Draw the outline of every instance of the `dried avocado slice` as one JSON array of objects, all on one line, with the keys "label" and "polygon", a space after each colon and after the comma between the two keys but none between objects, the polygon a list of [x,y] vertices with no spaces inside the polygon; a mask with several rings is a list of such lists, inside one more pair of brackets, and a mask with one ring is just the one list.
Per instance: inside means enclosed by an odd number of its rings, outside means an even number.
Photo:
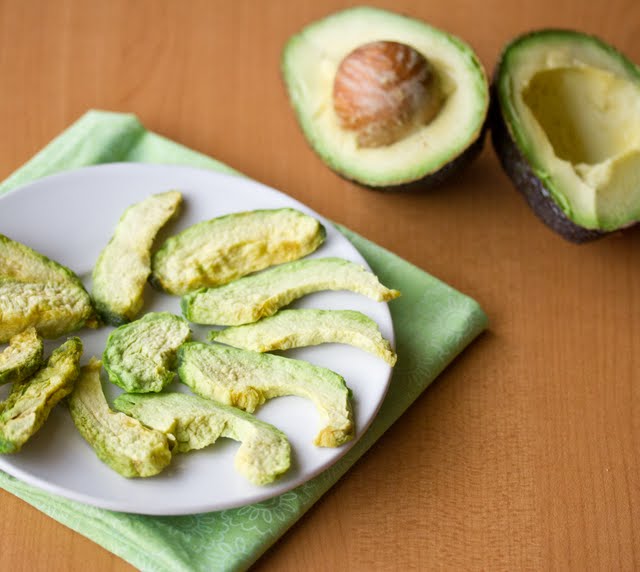
[{"label": "dried avocado slice", "polygon": [[87,293],[83,288],[71,281],[65,282],[30,283],[0,278],[0,342],[7,342],[12,337],[30,327],[34,327],[42,337],[53,339],[81,328],[93,318],[94,311]]},{"label": "dried avocado slice", "polygon": [[358,311],[348,310],[293,309],[281,311],[274,315],[254,323],[210,332],[209,339],[232,346],[258,352],[265,352],[317,345],[325,343],[344,343],[360,348],[383,359],[391,366],[395,365],[397,357],[390,344],[381,334],[375,321]]},{"label": "dried avocado slice", "polygon": [[172,314],[164,312],[148,313],[141,319],[119,327],[110,334],[103,357],[104,365],[111,382],[121,387],[126,391],[136,393],[159,392],[174,379],[173,368],[178,347],[190,337],[190,328],[185,320]]},{"label": "dried avocado slice", "polygon": [[350,397],[351,393],[343,378],[334,372],[305,362],[267,354],[262,354],[219,345],[211,345],[195,342],[183,344],[178,353],[180,379],[197,394],[251,412],[270,398],[287,395],[301,396],[312,400],[323,418],[325,425],[314,441],[316,445],[324,447],[338,447],[353,437],[354,427]]},{"label": "dried avocado slice", "polygon": [[74,389],[69,398],[68,403],[72,419],[79,432],[95,451],[99,459],[124,477],[148,477],[158,474],[170,463],[172,456],[169,439],[163,432],[145,427],[136,419],[110,409],[103,392],[99,376],[101,367],[100,360],[92,358],[87,366],[83,367]]},{"label": "dried avocado slice", "polygon": [[82,283],[73,271],[41,254],[27,246],[11,239],[4,235],[0,234],[0,278],[8,278],[23,282],[36,283],[65,283],[70,282],[83,289]]},{"label": "dried avocado slice", "polygon": [[75,337],[69,339],[51,354],[44,367],[33,376],[15,384],[7,400],[0,404],[0,453],[13,453],[19,451],[26,441],[34,435],[45,422],[54,406],[71,392],[80,370],[79,363],[83,349],[81,340]]},{"label": "dried avocado slice", "polygon": [[153,255],[151,283],[170,294],[182,295],[200,288],[222,285],[248,274],[278,264],[298,259],[316,250],[324,241],[326,234],[324,227],[314,218],[291,208],[270,210],[258,210],[231,214],[196,224],[170,239]]},{"label": "dried avocado slice", "polygon": [[42,339],[38,335],[35,328],[31,327],[24,331],[15,335],[9,340],[10,344],[4,351],[0,352],[0,384],[19,382],[35,373],[40,367],[42,363],[43,345]]},{"label": "dried avocado slice", "polygon": [[376,276],[358,264],[339,258],[319,258],[288,263],[253,276],[246,277],[233,283],[221,287],[202,290],[184,296],[181,301],[183,315],[193,323],[215,325],[240,325],[255,322],[260,319],[275,314],[280,308],[305,295],[322,290],[349,290],[366,296],[377,301],[388,301],[401,295],[397,290],[388,289],[379,282]]},{"label": "dried avocado slice", "polygon": [[115,407],[121,411],[136,418],[146,425],[175,438],[177,452],[184,452],[202,448],[212,444],[220,437],[228,437],[242,443],[235,457],[235,469],[253,483],[259,485],[266,485],[290,468],[290,445],[285,435],[273,426],[258,420],[254,416],[235,408],[193,395],[177,393],[165,393],[156,395],[139,395],[123,394],[115,400]]},{"label": "dried avocado slice", "polygon": [[[96,327],[96,319],[91,300],[79,278],[68,268],[39,253],[25,245],[0,234],[0,312],[18,304],[25,305],[31,320],[21,320],[10,312],[11,324],[6,324],[9,318],[0,313],[0,342],[6,342],[12,336],[33,325],[43,337],[57,337],[84,326]],[[43,295],[46,299],[53,290],[67,293],[66,298],[73,297],[74,315],[77,319],[62,319],[63,324],[58,329],[51,324],[51,316],[43,320],[33,313],[34,299],[25,300],[25,294],[19,294],[20,287],[16,283],[22,283],[35,286],[25,286],[26,296],[39,298]],[[52,300],[38,307],[38,311],[47,311],[54,305],[59,310],[59,304]],[[48,294],[35,291],[46,287]],[[5,288],[4,284],[14,284]]]},{"label": "dried avocado slice", "polygon": [[151,249],[156,233],[177,213],[182,201],[182,194],[176,190],[153,195],[127,208],[121,218],[111,239],[98,258],[93,273],[93,284],[92,295],[98,312],[107,323],[114,325],[120,325],[134,319],[143,306],[143,290],[151,269]]}]

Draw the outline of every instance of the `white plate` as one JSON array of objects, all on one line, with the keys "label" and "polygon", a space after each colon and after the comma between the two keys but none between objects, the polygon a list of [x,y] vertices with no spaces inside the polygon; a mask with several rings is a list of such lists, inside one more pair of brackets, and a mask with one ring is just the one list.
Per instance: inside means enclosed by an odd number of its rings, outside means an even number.
[{"label": "white plate", "polygon": [[[162,474],[148,479],[125,479],[102,463],[76,430],[65,407],[57,406],[42,429],[19,453],[0,457],[0,469],[24,481],[73,500],[112,510],[155,515],[190,514],[242,506],[270,498],[302,484],[336,462],[356,441],[336,449],[317,448],[311,443],[319,427],[319,417],[313,405],[300,397],[283,397],[269,401],[257,411],[257,417],[284,430],[292,445],[292,468],[275,483],[265,487],[254,486],[234,471],[233,458],[239,444],[226,438],[203,450],[177,456]],[[165,231],[171,235],[197,222],[233,212],[263,208],[293,207],[319,218],[326,225],[327,240],[313,256],[337,256],[367,265],[352,245],[325,219],[286,195],[251,180],[193,168],[125,163],[94,166],[45,178],[0,198],[0,233],[21,242],[73,269],[90,289],[91,268],[126,207],[154,193],[176,188],[184,193],[185,204],[180,218]],[[331,344],[285,352],[288,357],[301,358],[341,373],[352,390],[357,440],[375,417],[387,390],[392,369],[381,360],[351,346]],[[383,335],[393,343],[393,328],[388,306],[349,292],[321,292],[301,299],[296,305],[302,307],[353,309],[364,312],[378,323]],[[83,363],[102,354],[111,326],[96,330],[83,330],[78,333],[85,344]],[[145,288],[145,311],[170,311],[180,315],[179,299]],[[102,383],[110,401],[121,391],[107,382]],[[195,339],[205,340],[206,328],[193,327]],[[189,391],[177,380],[167,389],[178,391]],[[47,343],[48,351],[62,341]],[[9,388],[3,387],[0,397],[4,398]]]}]

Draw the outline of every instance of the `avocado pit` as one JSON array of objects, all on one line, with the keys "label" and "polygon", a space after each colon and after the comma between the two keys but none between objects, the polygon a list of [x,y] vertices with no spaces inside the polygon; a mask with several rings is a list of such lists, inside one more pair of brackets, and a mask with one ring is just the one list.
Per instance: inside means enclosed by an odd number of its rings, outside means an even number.
[{"label": "avocado pit", "polygon": [[360,46],[348,54],[339,65],[333,85],[333,107],[341,127],[356,134],[356,141],[359,147],[372,148],[391,145],[433,120],[441,109],[444,99],[438,84],[436,73],[431,63],[420,53],[406,44],[390,41],[376,41]]}]

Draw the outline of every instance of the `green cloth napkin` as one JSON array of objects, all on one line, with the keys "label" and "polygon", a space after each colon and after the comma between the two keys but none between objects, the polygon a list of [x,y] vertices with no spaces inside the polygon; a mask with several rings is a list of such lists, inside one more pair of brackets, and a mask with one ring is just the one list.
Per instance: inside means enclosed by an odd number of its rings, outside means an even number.
[{"label": "green cloth napkin", "polygon": [[[386,286],[400,290],[403,296],[390,304],[395,329],[398,360],[388,394],[370,429],[338,463],[304,485],[270,500],[241,508],[181,517],[152,517],[113,512],[84,505],[42,491],[0,472],[1,486],[60,522],[87,537],[145,571],[189,571],[238,570],[247,568],[282,535],[352,466],[410,405],[445,367],[487,326],[487,319],[479,305],[473,300],[391,253],[342,227],[338,227],[360,252]],[[187,165],[234,173],[232,169],[210,158],[146,130],[134,115],[91,110],[54,140],[31,160],[0,185],[0,195],[41,177],[65,170],[100,163],[129,161]]]}]

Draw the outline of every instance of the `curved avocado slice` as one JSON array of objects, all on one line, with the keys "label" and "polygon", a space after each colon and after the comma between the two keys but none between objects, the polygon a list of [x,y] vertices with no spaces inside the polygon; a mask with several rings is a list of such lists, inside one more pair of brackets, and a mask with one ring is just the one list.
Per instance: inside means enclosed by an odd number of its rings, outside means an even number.
[{"label": "curved avocado slice", "polygon": [[122,394],[115,401],[115,407],[145,424],[175,439],[177,452],[184,452],[203,448],[216,442],[219,437],[228,437],[242,443],[235,457],[235,469],[254,484],[264,485],[274,481],[277,477],[288,470],[290,466],[290,445],[285,435],[273,426],[258,420],[254,416],[235,408],[193,395],[178,393],[166,393],[155,395],[140,395]]},{"label": "curved avocado slice", "polygon": [[45,338],[53,339],[81,328],[93,317],[94,311],[87,293],[84,289],[73,282],[28,283],[10,279],[0,279],[0,342],[5,342],[29,327],[35,327],[38,333]]},{"label": "curved avocado slice", "polygon": [[98,312],[105,321],[112,325],[120,325],[134,319],[143,306],[143,290],[151,270],[151,248],[156,235],[159,231],[177,212],[182,202],[182,194],[176,190],[153,195],[127,208],[120,220],[111,239],[100,255],[93,270],[93,282],[92,295]]},{"label": "curved avocado slice", "polygon": [[595,37],[566,30],[542,30],[518,37],[506,47],[497,67],[494,81],[495,103],[492,113],[492,135],[495,148],[505,170],[539,218],[569,241],[582,242],[596,238],[607,232],[628,226],[640,220],[640,69],[613,48]]},{"label": "curved avocado slice", "polygon": [[13,453],[18,451],[43,425],[54,406],[71,392],[80,371],[79,362],[83,349],[81,340],[75,337],[69,339],[52,353],[45,365],[32,377],[14,384],[8,399],[0,404],[0,453]]},{"label": "curved avocado slice", "polygon": [[38,336],[35,328],[31,327],[26,330],[12,337],[9,341],[10,346],[0,353],[0,384],[19,382],[35,373],[40,367],[42,363],[43,347],[42,339]]},{"label": "curved avocado slice", "polygon": [[387,288],[380,283],[375,275],[355,263],[339,258],[319,258],[288,263],[252,276],[246,277],[225,286],[197,291],[182,298],[181,303],[183,315],[193,323],[213,325],[240,325],[255,322],[261,318],[273,315],[282,307],[305,295],[322,290],[349,290],[366,296],[377,301],[388,301],[401,295],[398,291]]},{"label": "curved avocado slice", "polygon": [[111,382],[131,393],[159,392],[173,380],[176,353],[180,345],[190,337],[190,330],[186,320],[166,312],[147,313],[142,319],[118,327],[110,335],[103,355],[104,365]]},{"label": "curved avocado slice", "polygon": [[79,432],[95,451],[99,459],[124,477],[148,477],[158,474],[170,463],[172,456],[167,436],[162,432],[144,426],[137,420],[122,413],[111,411],[103,393],[100,378],[101,362],[93,357],[87,365],[81,369],[80,375],[68,400],[69,410],[74,423]]},{"label": "curved avocado slice", "polygon": [[395,365],[397,357],[387,340],[383,338],[375,321],[358,311],[348,310],[293,309],[281,311],[272,316],[254,323],[210,332],[209,339],[221,343],[240,348],[258,352],[267,352],[330,343],[341,343],[355,346],[383,359],[391,366]]},{"label": "curved avocado slice", "polygon": [[[409,185],[419,188],[435,186],[478,154],[482,146],[489,99],[488,87],[484,69],[472,49],[460,39],[421,21],[376,8],[356,7],[336,13],[309,25],[289,40],[283,52],[281,69],[291,102],[304,135],[313,149],[330,168],[345,177],[369,187],[401,189]],[[336,87],[342,62],[357,49],[381,41],[407,45],[429,63],[435,77],[433,88],[442,100],[437,114],[426,123],[419,123],[402,138],[389,144],[371,147],[361,145],[355,132],[344,128],[336,111]],[[386,103],[384,96],[378,99],[376,89],[362,92],[362,101]],[[378,70],[378,80],[383,96],[389,70]],[[348,85],[353,92],[364,89],[364,83],[356,80]],[[362,69],[358,66],[359,72],[375,74],[375,68]],[[387,93],[389,100],[397,96],[396,90]],[[408,60],[400,57],[398,66]]]},{"label": "curved avocado slice", "polygon": [[354,426],[349,390],[341,376],[327,369],[312,365],[307,362],[217,345],[209,345],[197,342],[188,342],[179,349],[179,373],[181,380],[197,394],[210,399],[251,412],[270,398],[286,395],[295,395],[310,399],[316,406],[324,420],[325,425],[313,442],[322,447],[337,447],[353,438]]},{"label": "curved avocado slice", "polygon": [[[84,326],[94,327],[97,325],[91,300],[82,283],[75,273],[68,268],[45,256],[25,245],[0,234],[0,288],[4,290],[4,284],[21,282],[27,284],[40,286],[24,286],[30,297],[48,296],[49,294],[36,293],[37,290],[47,290],[50,294],[54,291],[65,292],[65,298],[73,298],[75,321],[71,320],[70,329],[48,326],[40,327],[41,323],[51,323],[51,318],[39,319],[33,312],[33,306],[37,303],[35,299],[26,300],[20,295],[20,302],[30,314],[32,322],[17,320],[20,325],[13,328],[3,322],[8,319],[0,315],[0,342],[6,342],[10,336],[18,333],[32,325],[36,326],[38,332],[45,337],[57,337]],[[16,287],[8,287],[4,295],[11,296],[18,294]],[[12,300],[3,300],[0,305],[8,309],[16,304]],[[51,305],[58,306],[53,300]]]},{"label": "curved avocado slice", "polygon": [[13,240],[4,235],[0,234],[0,278],[7,278],[23,282],[40,283],[73,283],[83,289],[82,284],[76,274],[68,268],[54,261],[23,244]]},{"label": "curved avocado slice", "polygon": [[260,210],[236,213],[197,223],[174,237],[169,238],[153,256],[151,283],[170,294],[182,295],[200,288],[222,285],[248,274],[278,264],[298,259],[316,250],[324,241],[326,234],[324,227],[314,218],[291,208]]}]

